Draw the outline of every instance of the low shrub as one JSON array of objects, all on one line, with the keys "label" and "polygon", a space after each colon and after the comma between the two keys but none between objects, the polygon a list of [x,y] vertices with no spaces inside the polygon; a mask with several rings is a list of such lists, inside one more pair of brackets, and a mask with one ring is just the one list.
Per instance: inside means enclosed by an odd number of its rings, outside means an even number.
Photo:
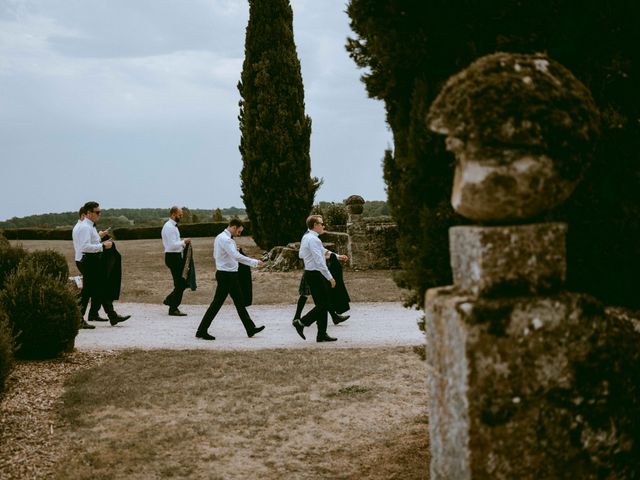
[{"label": "low shrub", "polygon": [[348,215],[347,208],[342,204],[332,203],[325,208],[325,215],[324,220],[329,226],[333,226],[346,225],[348,219]]},{"label": "low shrub", "polygon": [[54,277],[54,278],[66,280],[69,276],[69,268],[65,257],[59,252],[50,249],[48,250],[39,250],[29,253],[23,261],[23,265],[32,265],[40,267],[45,273]]},{"label": "low shrub", "polygon": [[6,382],[13,366],[13,355],[14,343],[7,315],[4,311],[0,309],[0,393],[1,395],[6,386]]},{"label": "low shrub", "polygon": [[2,289],[8,276],[17,270],[19,264],[28,256],[28,252],[20,246],[10,247],[6,248],[0,248],[0,290]]},{"label": "low shrub", "polygon": [[65,280],[54,278],[37,265],[25,264],[7,278],[4,290],[0,292],[0,307],[7,313],[16,345],[15,356],[19,358],[52,358],[69,349],[76,337],[81,320],[76,298],[69,288]]}]

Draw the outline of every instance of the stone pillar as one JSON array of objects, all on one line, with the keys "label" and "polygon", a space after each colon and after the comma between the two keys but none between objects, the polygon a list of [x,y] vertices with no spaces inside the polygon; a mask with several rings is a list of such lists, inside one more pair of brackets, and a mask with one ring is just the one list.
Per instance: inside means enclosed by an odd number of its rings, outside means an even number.
[{"label": "stone pillar", "polygon": [[362,221],[363,208],[365,201],[360,195],[352,195],[346,199],[345,203],[347,207],[348,214],[347,227],[347,233],[349,237],[348,248],[349,264],[350,268],[355,269],[361,268],[365,264],[363,256],[367,253],[360,248],[366,244],[366,226]]},{"label": "stone pillar", "polygon": [[[631,323],[607,316],[600,303],[589,295],[563,291],[566,276],[565,225],[560,223],[524,223],[568,198],[580,178],[568,179],[566,166],[559,167],[563,153],[540,151],[547,142],[540,136],[555,118],[571,118],[560,113],[521,122],[522,132],[513,122],[513,112],[494,109],[498,126],[473,126],[473,115],[459,109],[474,102],[437,98],[427,117],[432,129],[446,134],[458,162],[451,203],[457,212],[477,221],[491,222],[495,225],[454,227],[449,232],[453,285],[427,290],[425,301],[430,413],[431,480],[571,479],[638,478],[640,469],[640,334]],[[554,91],[548,107],[552,114],[559,96],[580,93],[586,102],[591,94],[558,65],[539,55],[498,54],[481,59],[447,84],[445,94],[462,97],[483,86],[482,78],[473,77],[479,72],[504,73],[486,82],[508,81],[504,96],[529,84],[539,110],[543,83],[551,77]],[[541,148],[513,150],[507,137],[502,149],[494,137],[489,145],[475,144],[485,132],[519,139]],[[588,136],[590,126],[586,120],[575,127]],[[464,128],[478,128],[478,135],[470,135]],[[594,115],[586,105],[584,119]],[[523,93],[523,111],[528,106]],[[494,93],[501,89],[493,84]]]}]

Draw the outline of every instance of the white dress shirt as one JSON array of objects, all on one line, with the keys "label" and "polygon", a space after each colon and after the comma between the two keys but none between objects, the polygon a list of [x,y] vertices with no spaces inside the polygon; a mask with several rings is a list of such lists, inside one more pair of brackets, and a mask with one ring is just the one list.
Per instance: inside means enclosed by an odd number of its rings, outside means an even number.
[{"label": "white dress shirt", "polygon": [[177,227],[177,223],[172,219],[168,219],[165,223],[162,229],[161,234],[165,253],[181,253],[185,246],[184,240],[181,240],[179,231]]},{"label": "white dress shirt", "polygon": [[238,272],[238,262],[253,267],[257,267],[259,263],[258,260],[247,257],[243,255],[238,251],[237,246],[228,229],[226,229],[216,237],[214,243],[214,257],[217,270],[229,272]]},{"label": "white dress shirt", "polygon": [[319,234],[313,230],[308,230],[306,234],[302,237],[299,253],[299,257],[304,261],[304,270],[320,271],[325,278],[330,281],[333,277],[327,267],[325,254],[329,251],[322,245],[322,242],[319,238]]},{"label": "white dress shirt", "polygon": [[77,234],[78,244],[81,254],[90,253],[97,253],[103,251],[103,246],[101,240],[93,222],[87,218],[85,218],[78,227]]},{"label": "white dress shirt", "polygon": [[78,231],[81,224],[82,224],[82,220],[78,220],[72,231],[72,237],[75,254],[75,261],[79,263],[82,259],[82,252],[80,246],[78,235]]}]

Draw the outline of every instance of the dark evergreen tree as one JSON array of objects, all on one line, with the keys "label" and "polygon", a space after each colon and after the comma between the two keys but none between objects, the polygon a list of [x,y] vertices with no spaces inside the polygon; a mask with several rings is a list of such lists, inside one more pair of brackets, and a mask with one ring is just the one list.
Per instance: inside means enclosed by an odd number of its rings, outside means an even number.
[{"label": "dark evergreen tree", "polygon": [[369,71],[362,77],[370,96],[385,101],[388,122],[394,134],[394,149],[385,153],[384,172],[390,207],[402,233],[399,244],[404,274],[401,285],[412,288],[421,304],[425,289],[452,282],[448,254],[448,227],[466,221],[454,213],[449,204],[454,156],[444,150],[444,141],[427,130],[424,122],[426,111],[447,79],[481,56],[498,51],[529,53],[544,52],[568,68],[591,90],[603,116],[602,135],[594,162],[574,196],[549,217],[568,221],[568,287],[594,294],[609,303],[640,307],[636,286],[640,262],[640,92],[637,87],[640,77],[640,4],[632,0],[586,0],[577,4],[568,0],[543,0],[536,2],[498,0],[489,4],[479,0],[349,0],[348,11],[356,38],[348,40],[347,48],[357,65]]},{"label": "dark evergreen tree", "polygon": [[291,8],[288,0],[249,0],[250,12],[245,41],[245,56],[239,89],[241,96],[239,117],[241,134],[240,150],[243,160],[241,178],[244,204],[251,223],[254,241],[264,249],[298,240],[305,229],[305,220],[311,209],[319,181],[311,177],[310,148],[311,119],[305,115],[304,92],[299,62],[294,41]]}]

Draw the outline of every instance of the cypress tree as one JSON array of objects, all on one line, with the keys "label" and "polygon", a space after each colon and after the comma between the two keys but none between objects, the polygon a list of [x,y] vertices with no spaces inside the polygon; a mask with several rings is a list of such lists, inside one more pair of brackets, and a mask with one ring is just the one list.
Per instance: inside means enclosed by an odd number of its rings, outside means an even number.
[{"label": "cypress tree", "polygon": [[254,240],[262,248],[267,249],[298,240],[305,229],[305,220],[312,207],[315,193],[320,184],[317,178],[311,178],[310,152],[311,119],[305,115],[304,92],[300,67],[293,35],[293,14],[288,0],[250,0],[249,22],[246,31],[244,64],[238,88],[241,96],[239,117],[241,134],[240,150],[243,160],[241,176],[242,196],[251,223]]},{"label": "cypress tree", "polygon": [[602,134],[593,164],[569,201],[550,214],[548,218],[568,221],[568,288],[595,294],[607,303],[640,308],[640,298],[635,287],[640,266],[640,121],[640,97],[637,86],[640,79],[640,30],[637,26],[640,18],[640,4],[631,0],[586,0],[577,4],[568,0],[541,0],[537,2],[498,0],[489,6],[483,0],[349,0],[348,11],[355,38],[348,41],[347,48],[357,65],[369,70],[362,78],[370,96],[385,101],[388,122],[394,134],[394,150],[386,152],[384,165],[389,204],[400,228],[399,251],[404,273],[401,285],[415,290],[417,303],[421,303],[427,288],[451,283],[451,275],[448,258],[448,226],[467,222],[449,206],[454,157],[445,150],[443,139],[427,131],[424,120],[426,112],[445,81],[479,57],[498,51],[527,53],[544,52],[567,68],[591,90],[603,117]]}]

